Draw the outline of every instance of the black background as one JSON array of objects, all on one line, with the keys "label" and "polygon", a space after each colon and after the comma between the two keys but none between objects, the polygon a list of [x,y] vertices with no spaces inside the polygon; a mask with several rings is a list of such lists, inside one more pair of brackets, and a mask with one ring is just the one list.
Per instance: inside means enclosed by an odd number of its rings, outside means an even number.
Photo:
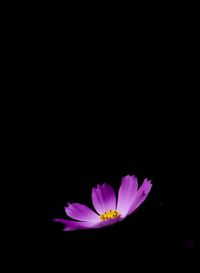
[{"label": "black background", "polygon": [[[104,34],[96,35],[102,26],[92,29],[92,35],[79,25],[76,32],[70,28],[65,37],[60,29],[53,26],[48,31],[40,28],[38,40],[31,35],[27,39],[23,49],[27,57],[24,62],[23,87],[27,92],[23,99],[25,106],[24,160],[23,164],[25,181],[21,188],[26,192],[23,204],[25,219],[24,227],[28,247],[33,244],[33,259],[40,258],[45,267],[65,268],[72,264],[74,268],[81,266],[86,269],[93,268],[93,263],[103,269],[121,265],[136,265],[143,267],[150,257],[154,266],[162,257],[168,261],[170,257],[192,257],[199,246],[199,232],[197,204],[198,183],[197,168],[195,157],[198,124],[196,100],[192,97],[191,90],[195,90],[194,77],[196,72],[191,69],[192,50],[186,55],[183,46],[186,27],[182,33],[177,29],[169,33],[166,26],[161,26],[155,33],[145,25],[146,32],[139,32],[137,43],[133,42],[131,36],[122,29],[119,42],[118,27],[115,33],[111,28],[105,38]],[[149,196],[137,211],[122,222],[102,229],[64,232],[61,224],[53,222],[53,218],[65,218],[64,206],[69,202],[79,202],[91,206],[91,190],[96,184],[104,182],[111,184],[117,193],[122,176],[127,175],[137,175],[140,186],[144,178],[151,178],[153,186]],[[138,257],[142,257],[142,262],[138,262]],[[92,36],[92,43],[87,43]],[[26,32],[31,32],[32,26]]]},{"label": "black background", "polygon": [[[152,255],[164,257],[174,254],[179,256],[182,252],[191,257],[198,246],[198,228],[195,211],[196,193],[194,189],[196,176],[194,170],[194,140],[192,132],[172,121],[168,125],[162,117],[163,124],[159,126],[155,121],[160,121],[160,117],[152,123],[153,115],[146,115],[145,121],[140,118],[140,126],[134,113],[125,120],[121,120],[117,118],[110,120],[110,115],[100,115],[99,119],[94,111],[90,118],[83,115],[71,123],[68,115],[51,118],[40,114],[40,118],[32,117],[26,132],[24,144],[24,161],[25,185],[27,202],[26,207],[29,220],[26,224],[28,233],[31,233],[31,241],[38,246],[37,254],[43,261],[47,258],[46,265],[56,265],[65,264],[65,259],[84,259],[86,263],[90,263],[87,259],[97,259],[97,264],[102,259],[131,260],[133,256],[148,257]],[[62,224],[53,222],[53,218],[65,218],[64,206],[69,202],[80,202],[92,207],[91,196],[91,189],[98,183],[106,182],[112,185],[117,193],[121,181],[121,177],[128,174],[138,176],[140,186],[144,178],[152,179],[153,186],[149,196],[137,211],[122,222],[102,229],[64,232]]]}]

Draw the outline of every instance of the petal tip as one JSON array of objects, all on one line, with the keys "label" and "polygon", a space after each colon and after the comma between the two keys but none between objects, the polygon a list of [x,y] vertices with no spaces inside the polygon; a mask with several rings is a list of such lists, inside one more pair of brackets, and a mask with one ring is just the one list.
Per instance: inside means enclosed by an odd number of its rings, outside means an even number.
[{"label": "petal tip", "polygon": [[130,174],[123,176],[121,177],[124,178],[135,178],[137,176],[133,175],[128,175]]},{"label": "petal tip", "polygon": [[144,181],[146,183],[152,184],[152,183],[151,179],[145,178]]}]

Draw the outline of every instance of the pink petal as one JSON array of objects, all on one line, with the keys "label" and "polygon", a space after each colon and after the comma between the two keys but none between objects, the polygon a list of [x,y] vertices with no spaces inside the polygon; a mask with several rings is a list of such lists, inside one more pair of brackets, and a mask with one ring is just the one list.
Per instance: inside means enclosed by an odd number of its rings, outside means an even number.
[{"label": "pink petal", "polygon": [[82,221],[91,222],[95,222],[99,221],[99,215],[98,215],[92,210],[86,206],[82,204],[76,203],[72,203],[74,204],[69,204],[68,207],[65,207],[65,210],[68,216],[74,219]]},{"label": "pink petal", "polygon": [[113,219],[107,219],[109,220],[99,222],[94,228],[101,228],[107,226],[112,225],[124,219],[120,218],[115,218]]},{"label": "pink petal", "polygon": [[116,208],[116,197],[115,193],[113,189],[110,185],[106,184],[102,184],[104,185],[97,185],[97,188],[93,188],[92,191],[92,199],[93,205],[96,210],[99,214],[101,214],[110,210],[115,210]]},{"label": "pink petal", "polygon": [[119,189],[118,198],[117,210],[120,214],[123,218],[124,217],[128,214],[129,210],[137,191],[138,186],[138,182],[136,177],[134,175],[132,176],[128,175],[122,178],[122,180],[121,185]]},{"label": "pink petal", "polygon": [[55,222],[59,222],[64,224],[65,226],[64,231],[70,231],[80,229],[84,229],[93,228],[99,223],[95,222],[80,222],[70,221],[63,219],[59,219],[58,218],[54,219]]},{"label": "pink petal", "polygon": [[152,185],[150,180],[145,179],[143,183],[137,192],[137,193],[132,203],[129,211],[128,214],[130,214],[137,208],[138,208],[141,203],[145,200],[149,193],[151,189]]}]

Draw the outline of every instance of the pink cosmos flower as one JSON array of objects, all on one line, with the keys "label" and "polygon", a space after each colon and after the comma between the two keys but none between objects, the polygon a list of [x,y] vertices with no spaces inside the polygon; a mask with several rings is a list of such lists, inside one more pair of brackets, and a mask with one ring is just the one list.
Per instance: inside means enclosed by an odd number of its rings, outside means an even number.
[{"label": "pink cosmos flower", "polygon": [[122,220],[127,216],[135,211],[141,204],[145,200],[151,189],[152,185],[150,180],[145,179],[143,183],[138,190],[138,183],[137,179],[134,175],[132,176],[128,175],[124,177],[123,176],[120,188],[118,194],[118,200],[116,200],[116,196],[114,190],[110,185],[106,184],[101,185],[97,185],[97,187],[92,189],[92,202],[96,212],[95,212],[85,205],[79,203],[75,203],[69,204],[68,202],[68,207],[65,207],[65,211],[67,215],[77,221],[73,221],[62,219],[54,219],[54,221],[62,223],[65,225],[64,231],[70,231],[79,229],[100,228],[109,225],[113,224]]}]

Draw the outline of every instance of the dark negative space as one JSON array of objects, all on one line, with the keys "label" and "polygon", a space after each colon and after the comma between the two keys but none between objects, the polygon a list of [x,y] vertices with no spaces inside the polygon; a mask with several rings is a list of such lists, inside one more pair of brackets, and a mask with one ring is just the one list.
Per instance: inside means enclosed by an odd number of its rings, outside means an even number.
[{"label": "dark negative space", "polygon": [[[85,132],[74,134],[68,132],[62,135],[60,131],[54,134],[43,130],[43,134],[27,135],[24,145],[24,170],[27,183],[27,206],[34,216],[33,229],[33,241],[38,241],[39,249],[48,253],[47,257],[54,257],[53,260],[64,261],[66,256],[71,257],[85,255],[85,250],[89,245],[89,254],[100,253],[104,247],[105,256],[114,255],[117,259],[130,258],[134,255],[149,253],[148,255],[158,253],[162,256],[166,251],[170,253],[183,251],[190,254],[197,248],[198,227],[194,223],[194,212],[195,200],[192,185],[194,179],[193,152],[193,144],[188,138],[177,135],[168,135],[164,132],[157,133],[149,131],[144,134],[129,132],[114,134],[103,132]],[[127,174],[136,175],[141,185],[145,177],[151,179],[153,184],[152,190],[143,204],[132,214],[123,221],[112,226],[100,229],[81,230],[70,232],[63,232],[63,225],[53,222],[53,218],[65,218],[64,206],[69,202],[79,202],[92,207],[91,194],[92,187],[103,182],[109,183],[117,192],[121,182],[121,178]],[[31,222],[33,216],[29,216]]]}]

